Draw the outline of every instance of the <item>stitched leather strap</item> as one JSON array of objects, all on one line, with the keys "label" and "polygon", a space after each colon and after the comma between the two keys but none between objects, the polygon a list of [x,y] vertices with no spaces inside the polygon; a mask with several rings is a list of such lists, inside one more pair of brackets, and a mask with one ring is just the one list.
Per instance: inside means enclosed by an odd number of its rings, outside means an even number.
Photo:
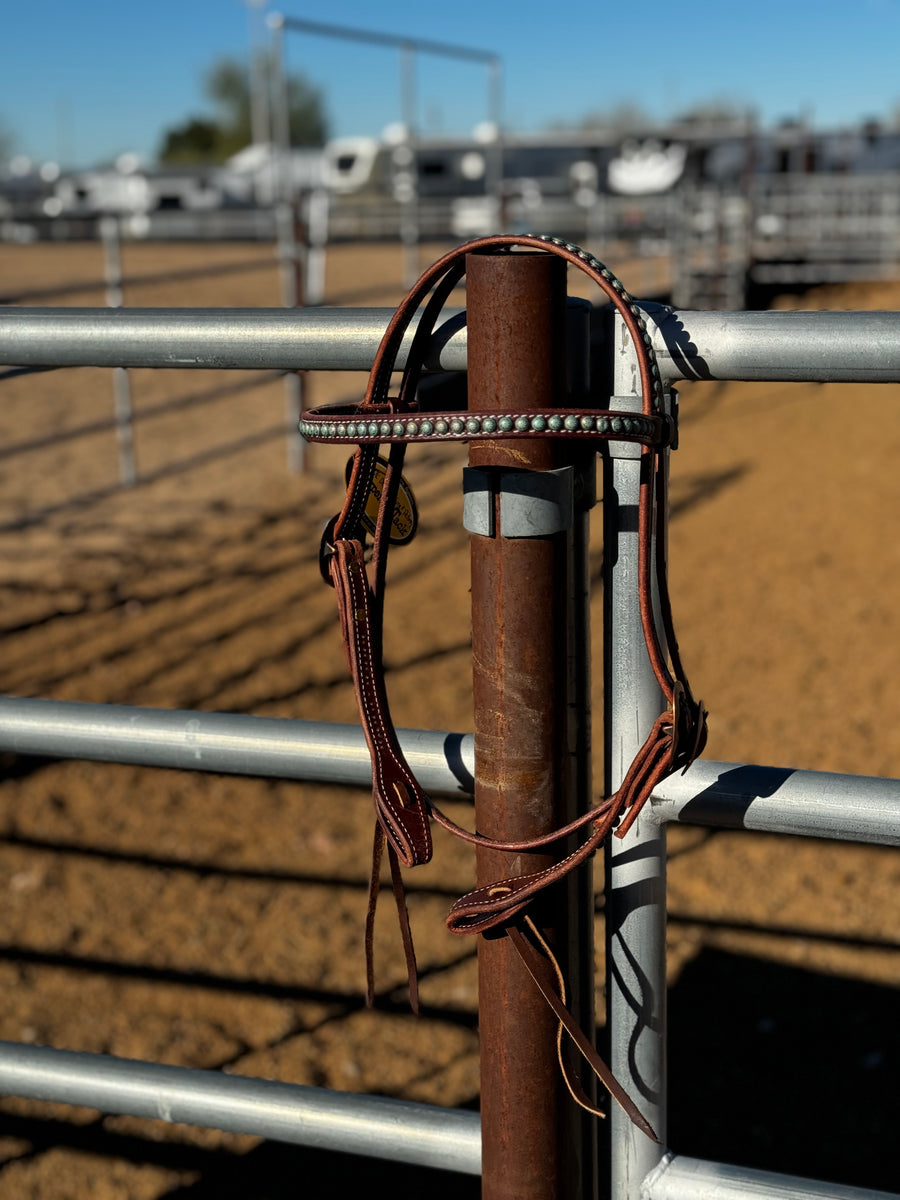
[{"label": "stitched leather strap", "polygon": [[373,796],[377,814],[393,849],[405,865],[411,867],[431,860],[432,846],[425,797],[403,756],[390,718],[379,660],[376,654],[372,599],[368,583],[361,542],[339,538],[331,564],[342,630],[367,742],[373,765]]},{"label": "stitched leather strap", "polygon": [[566,1006],[565,987],[560,969],[551,951],[532,921],[526,918],[524,933],[517,923],[511,923],[507,930],[507,936],[535,984],[559,1020],[557,1047],[561,1071],[572,1096],[581,1107],[601,1118],[607,1115],[592,1104],[565,1060],[562,1044],[562,1036],[565,1031],[612,1098],[623,1110],[632,1122],[656,1143],[659,1139],[652,1127],[590,1042]]}]

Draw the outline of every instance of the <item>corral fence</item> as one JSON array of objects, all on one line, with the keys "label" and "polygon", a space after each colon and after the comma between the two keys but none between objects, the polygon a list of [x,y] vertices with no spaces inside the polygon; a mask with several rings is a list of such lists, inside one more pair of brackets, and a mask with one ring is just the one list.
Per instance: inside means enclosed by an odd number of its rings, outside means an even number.
[{"label": "corral fence", "polygon": [[742,309],[757,295],[772,295],[777,291],[859,281],[897,280],[900,275],[900,196],[894,174],[795,173],[752,176],[740,189],[708,183],[691,184],[682,191],[678,208],[672,210],[673,302],[677,307]]},{"label": "corral fence", "polygon": [[[670,821],[892,845],[900,843],[900,783],[891,780],[703,760],[660,785],[627,838],[608,850],[606,902],[608,1030],[612,1068],[662,1138],[656,1146],[614,1108],[608,1176],[598,1190],[619,1200],[733,1200],[747,1196],[881,1198],[887,1194],[797,1179],[666,1153],[666,828]],[[0,1092],[248,1133],[273,1139],[478,1174],[485,1140],[484,1196],[510,1196],[497,1172],[496,1142],[529,1130],[543,1151],[560,1130],[534,1127],[534,1094],[559,1082],[533,1077],[502,1116],[484,1094],[479,1115],[404,1102],[4,1042],[0,1046]],[[282,370],[368,370],[391,314],[389,310],[123,310],[9,309],[0,313],[0,360],[14,366],[183,367]],[[26,755],[88,759],[367,786],[371,765],[361,731],[353,727],[249,716],[167,711],[8,697],[0,700],[0,750]],[[699,313],[646,305],[644,311],[662,374],[670,389],[681,380],[900,382],[900,321],[896,313]],[[604,792],[615,789],[661,707],[657,685],[644,647],[635,577],[640,459],[604,451]],[[470,734],[403,730],[400,743],[423,786],[436,796],[474,791],[474,741]],[[577,1139],[550,1156],[523,1195],[540,1198],[597,1194],[595,1132],[575,1125]],[[582,501],[570,527],[573,570],[566,584],[572,647],[586,646],[585,542],[589,501]],[[622,327],[605,338],[603,354],[618,408],[637,396],[636,358]],[[434,371],[464,371],[467,366],[467,329],[457,316],[449,316],[433,335],[427,366]],[[592,994],[593,956],[581,944],[568,967],[576,995]],[[583,312],[574,305],[571,377],[585,366]],[[586,727],[585,678],[575,666],[573,686],[582,699],[577,724]],[[581,759],[575,772],[585,796],[590,796],[590,763]],[[843,1104],[865,1103],[863,1098],[844,1095]],[[403,364],[412,330],[398,359]]]},{"label": "corral fence", "polygon": [[[148,274],[125,274],[122,262],[122,241],[130,235],[131,218],[108,214],[90,223],[89,234],[100,242],[104,277],[35,289],[22,289],[0,296],[0,304],[19,303],[103,289],[108,308],[119,309],[125,305],[126,286],[168,283],[269,269],[277,270],[282,304],[291,308],[307,303],[320,304],[324,295],[325,279],[324,252],[328,228],[328,196],[322,189],[297,196],[289,203],[261,213],[266,219],[261,232],[276,243],[271,256]],[[128,367],[112,365],[113,415],[107,420],[94,421],[68,430],[2,447],[0,458],[35,451],[55,443],[114,430],[118,452],[118,478],[122,487],[133,487],[139,480],[135,443],[137,424],[184,409],[193,408],[283,378],[285,393],[285,422],[254,435],[255,442],[285,436],[287,469],[294,472],[303,470],[303,447],[296,435],[296,423],[305,401],[304,375],[292,371],[264,371],[224,385],[173,398],[135,411]],[[194,238],[201,227],[209,237],[214,214],[190,215],[189,234]],[[0,384],[6,378],[54,368],[51,366],[18,366],[0,370]],[[244,440],[233,449],[246,448]]]}]

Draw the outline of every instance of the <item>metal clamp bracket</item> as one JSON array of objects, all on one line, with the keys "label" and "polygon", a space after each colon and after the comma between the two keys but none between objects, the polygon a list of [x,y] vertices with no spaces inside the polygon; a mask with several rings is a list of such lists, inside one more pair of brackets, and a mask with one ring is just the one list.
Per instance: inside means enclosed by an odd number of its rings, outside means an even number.
[{"label": "metal clamp bracket", "polygon": [[463,468],[464,509],[463,524],[469,532],[489,537],[495,537],[495,497],[499,495],[499,515],[500,535],[507,538],[548,536],[570,528],[573,522],[575,479],[575,469],[571,466],[549,471],[508,470],[495,468]]}]

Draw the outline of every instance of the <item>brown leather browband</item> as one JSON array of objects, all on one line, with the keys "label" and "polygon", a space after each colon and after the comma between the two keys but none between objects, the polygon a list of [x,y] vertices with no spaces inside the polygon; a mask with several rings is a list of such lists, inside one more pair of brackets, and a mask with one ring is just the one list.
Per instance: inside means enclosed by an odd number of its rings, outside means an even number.
[{"label": "brown leather browband", "polygon": [[[547,946],[526,913],[531,899],[588,859],[612,832],[623,837],[660,780],[691,763],[706,743],[706,712],[692,697],[680,659],[672,622],[665,568],[664,503],[667,463],[665,448],[673,442],[673,423],[665,413],[662,381],[642,312],[620,282],[590,254],[555,237],[499,235],[472,241],[451,251],[425,272],[397,309],[379,345],[363,402],[304,412],[299,429],[307,440],[357,443],[344,506],[323,537],[323,574],[335,588],[342,631],[373,769],[373,795],[377,817],[366,938],[368,998],[373,999],[372,934],[383,847],[387,848],[409,974],[412,1006],[418,1008],[415,960],[399,867],[428,862],[432,855],[431,818],[459,838],[490,848],[518,854],[551,845],[587,827],[587,835],[577,850],[541,871],[502,879],[468,893],[452,905],[446,922],[455,934],[481,933],[502,926],[560,1021],[560,1040],[564,1027],[617,1102],[649,1137],[653,1130],[598,1056],[566,1008],[563,980]],[[667,703],[615,793],[565,827],[530,842],[499,842],[462,829],[440,812],[420,788],[402,753],[389,712],[382,663],[382,615],[387,552],[406,442],[498,439],[556,437],[627,441],[641,445],[641,479],[638,512],[638,592],[643,633],[652,668]],[[522,413],[429,412],[419,407],[416,393],[428,344],[446,299],[465,273],[465,254],[482,251],[507,252],[517,247],[548,251],[582,270],[600,287],[622,317],[637,351],[642,401],[640,413],[584,408]],[[386,442],[390,449],[381,489],[370,569],[366,566],[364,517],[378,462],[378,448]],[[405,332],[427,296],[396,397],[388,396],[390,381]],[[577,1102],[589,1106],[560,1049],[560,1066]],[[651,591],[655,578],[662,631],[657,630]]]}]

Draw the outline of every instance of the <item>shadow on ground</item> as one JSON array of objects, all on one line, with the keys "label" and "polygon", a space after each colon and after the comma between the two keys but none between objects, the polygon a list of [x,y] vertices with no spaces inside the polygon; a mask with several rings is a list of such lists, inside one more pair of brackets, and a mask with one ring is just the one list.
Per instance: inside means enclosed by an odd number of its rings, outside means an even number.
[{"label": "shadow on ground", "polygon": [[675,1153],[852,1185],[896,1191],[898,1180],[894,1132],[900,1044],[897,1021],[898,997],[896,989],[705,948],[684,970],[670,996],[670,1144]]}]

